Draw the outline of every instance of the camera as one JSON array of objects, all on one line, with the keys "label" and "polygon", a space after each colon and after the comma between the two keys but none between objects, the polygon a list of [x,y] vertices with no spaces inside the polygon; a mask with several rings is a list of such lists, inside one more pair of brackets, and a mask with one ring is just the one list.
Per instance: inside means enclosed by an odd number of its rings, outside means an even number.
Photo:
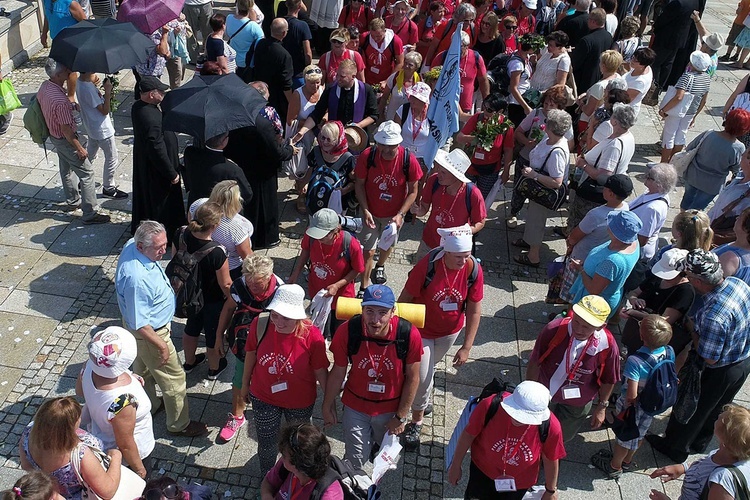
[{"label": "camera", "polygon": [[363,227],[363,222],[362,218],[358,218],[347,216],[341,216],[340,214],[339,218],[342,228],[350,232],[355,233],[360,233]]}]

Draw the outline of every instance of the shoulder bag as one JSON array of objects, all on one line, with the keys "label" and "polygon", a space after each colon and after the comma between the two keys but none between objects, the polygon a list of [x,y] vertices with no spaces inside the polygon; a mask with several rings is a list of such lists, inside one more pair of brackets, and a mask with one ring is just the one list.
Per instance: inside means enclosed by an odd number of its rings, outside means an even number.
[{"label": "shoulder bag", "polygon": [[[686,91],[681,101],[665,113],[669,116],[684,117],[686,114],[694,98],[694,95]],[[670,84],[659,106],[661,110],[676,94],[677,88]],[[694,75],[690,75],[690,80],[689,87],[691,87],[694,79]]]},{"label": "shoulder bag", "polygon": [[[551,188],[543,185],[537,180],[519,175],[514,188],[519,197],[526,198],[554,211],[558,210],[567,197],[568,191],[567,185],[564,181],[559,188]],[[546,166],[552,152],[556,149],[562,150],[562,148],[552,148],[547,155],[539,173],[545,175],[549,175]]]},{"label": "shoulder bag", "polygon": [[[86,447],[99,461],[104,470],[108,470],[110,463],[110,458],[107,454],[96,448],[87,445],[83,443],[79,443],[77,447],[72,450],[70,458],[71,466],[79,482],[83,487],[82,494],[84,499],[93,500],[102,500],[86,482],[81,473],[81,456],[79,452],[81,447]],[[141,496],[145,487],[146,483],[143,479],[125,465],[121,464],[121,472],[120,481],[117,491],[111,500],[132,500]]]},{"label": "shoulder bag", "polygon": [[671,162],[675,169],[679,177],[683,177],[687,169],[692,162],[705,139],[711,131],[706,131],[701,138],[699,144],[694,148],[690,150],[684,150],[677,153],[672,157]]},{"label": "shoulder bag", "polygon": [[[603,205],[606,201],[603,196],[604,184],[599,184],[598,180],[589,176],[582,182],[580,182],[576,190],[576,196],[578,196],[585,200]],[[620,138],[615,138],[620,144],[620,155],[617,164],[613,173],[617,173],[619,167],[619,163],[623,153],[624,145]],[[594,167],[598,169],[598,163],[602,153],[600,153],[594,165]]]}]

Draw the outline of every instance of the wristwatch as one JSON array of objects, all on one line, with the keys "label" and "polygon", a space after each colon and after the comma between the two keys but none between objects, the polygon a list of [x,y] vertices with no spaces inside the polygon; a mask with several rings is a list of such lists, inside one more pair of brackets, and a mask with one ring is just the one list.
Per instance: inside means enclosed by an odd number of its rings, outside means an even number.
[{"label": "wristwatch", "polygon": [[393,418],[399,421],[400,423],[405,424],[407,423],[408,419],[407,417],[400,417],[396,414],[394,412]]},{"label": "wristwatch", "polygon": [[604,400],[604,401],[601,400],[596,404],[601,407],[606,408],[608,407],[610,403],[608,400]]},{"label": "wristwatch", "polygon": [[555,494],[557,491],[557,489],[550,489],[545,487],[546,492],[550,494]]}]

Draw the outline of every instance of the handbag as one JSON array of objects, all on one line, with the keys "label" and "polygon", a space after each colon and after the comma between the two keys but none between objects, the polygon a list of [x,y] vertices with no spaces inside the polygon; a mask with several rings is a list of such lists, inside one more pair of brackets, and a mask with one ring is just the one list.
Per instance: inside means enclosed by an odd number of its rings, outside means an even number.
[{"label": "handbag", "polygon": [[[98,459],[104,470],[108,470],[110,463],[110,457],[99,449],[87,445],[83,443],[79,443],[77,447],[72,450],[70,460],[72,468],[79,482],[83,487],[83,498],[91,500],[102,500],[86,482],[81,473],[81,455],[79,452],[80,447],[86,446],[91,453]],[[145,487],[146,483],[142,478],[126,466],[121,464],[121,473],[120,480],[117,491],[111,500],[132,500],[141,496]]]},{"label": "handbag", "polygon": [[617,438],[621,441],[628,441],[640,438],[640,432],[636,418],[636,408],[634,405],[630,405],[614,417],[612,428]]},{"label": "handbag", "polygon": [[702,374],[705,364],[702,358],[701,359],[694,348],[688,353],[688,359],[680,371],[678,377],[679,383],[677,400],[672,409],[672,414],[679,423],[686,424],[692,417],[696,410],[701,391],[701,380]]},{"label": "handbag", "polygon": [[[550,188],[543,185],[536,180],[529,177],[520,176],[514,187],[514,191],[523,199],[528,199],[554,211],[558,210],[565,200],[568,193],[568,189],[565,181],[557,188]],[[544,163],[539,172],[544,175],[549,175],[546,169],[546,164],[552,152],[556,149],[562,148],[552,148],[545,159]]]},{"label": "handbag", "polygon": [[[583,182],[579,182],[576,191],[576,196],[580,197],[585,200],[603,205],[606,201],[603,196],[603,192],[604,188],[603,184],[599,184],[598,180],[594,179],[589,176]],[[620,150],[620,156],[617,163],[618,167],[624,147],[620,138],[615,139],[621,143]],[[598,164],[602,153],[600,153],[596,160],[594,167],[598,169]],[[613,173],[617,173],[617,167],[616,167]]]},{"label": "handbag", "polygon": [[[670,116],[684,117],[686,114],[694,98],[693,94],[686,91],[681,101],[679,101],[677,105],[668,110],[666,114]],[[677,89],[673,86],[669,86],[661,103],[660,108],[661,110],[676,94]]]},{"label": "handbag", "polygon": [[710,226],[714,233],[712,244],[715,247],[726,243],[730,243],[736,240],[736,235],[734,231],[734,225],[739,215],[730,215],[733,211],[735,207],[750,195],[750,189],[747,189],[743,195],[725,206],[720,215],[711,222]]},{"label": "handbag", "polygon": [[683,150],[677,153],[672,157],[671,162],[675,169],[679,177],[683,177],[687,169],[692,162],[708,134],[706,131],[701,138],[699,143],[695,148],[688,150]]},{"label": "handbag", "polygon": [[12,83],[9,78],[0,79],[0,115],[4,115],[9,113],[12,111],[21,107],[21,103],[19,99]]}]

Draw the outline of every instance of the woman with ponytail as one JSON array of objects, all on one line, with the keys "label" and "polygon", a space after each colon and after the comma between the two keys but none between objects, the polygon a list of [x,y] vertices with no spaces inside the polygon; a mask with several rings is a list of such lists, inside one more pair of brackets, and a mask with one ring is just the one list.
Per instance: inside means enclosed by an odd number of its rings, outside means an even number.
[{"label": "woman with ponytail", "polygon": [[[203,308],[192,315],[188,316],[183,336],[183,347],[185,359],[183,366],[186,373],[190,373],[195,367],[205,361],[207,356],[209,361],[208,380],[216,380],[218,376],[227,366],[227,361],[223,356],[223,346],[221,341],[217,342],[216,333],[219,320],[225,299],[229,294],[231,283],[228,260],[226,250],[219,244],[213,241],[211,235],[218,227],[224,214],[223,208],[216,203],[209,201],[200,206],[187,226],[178,230],[174,236],[172,254],[176,256],[178,252],[198,253],[206,255],[197,263],[204,303]],[[196,354],[198,338],[202,330],[206,338],[206,354]]]},{"label": "woman with ponytail", "polygon": [[58,486],[56,481],[49,475],[41,471],[34,471],[23,476],[16,481],[13,487],[2,492],[2,500],[64,500],[57,490]]}]

